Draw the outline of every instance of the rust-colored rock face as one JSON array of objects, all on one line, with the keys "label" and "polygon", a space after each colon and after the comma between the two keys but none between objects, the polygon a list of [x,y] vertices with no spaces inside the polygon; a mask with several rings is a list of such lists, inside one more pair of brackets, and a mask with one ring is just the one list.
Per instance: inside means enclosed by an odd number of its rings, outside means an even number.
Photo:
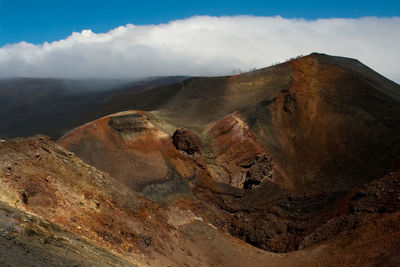
[{"label": "rust-colored rock face", "polygon": [[[215,78],[192,78],[171,87],[154,88],[146,93],[152,99],[166,98],[159,109],[151,111],[132,110],[108,115],[73,130],[59,140],[57,145],[43,137],[0,142],[1,184],[1,200],[20,209],[43,217],[52,222],[131,263],[143,266],[330,266],[400,265],[400,213],[400,87],[382,77],[355,60],[313,54],[275,66],[240,75]],[[110,255],[103,255],[112,262]]]},{"label": "rust-colored rock face", "polygon": [[214,180],[239,188],[251,189],[259,184],[264,180],[288,187],[292,187],[290,181],[284,179],[280,173],[279,168],[260,140],[243,120],[239,114],[235,113],[224,118],[212,125],[206,136],[212,140],[208,153],[216,155],[213,158],[208,160],[208,165],[209,171]]}]

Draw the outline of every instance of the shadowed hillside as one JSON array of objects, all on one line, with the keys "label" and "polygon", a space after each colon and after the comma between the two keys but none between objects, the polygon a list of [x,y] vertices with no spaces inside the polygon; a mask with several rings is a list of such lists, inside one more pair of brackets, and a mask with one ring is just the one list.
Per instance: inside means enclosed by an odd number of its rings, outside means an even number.
[{"label": "shadowed hillside", "polygon": [[[73,128],[78,126],[88,121],[101,117],[94,111],[108,102],[118,97],[123,98],[137,92],[151,87],[174,83],[185,78],[183,77],[162,77],[160,78],[152,78],[132,80],[74,80],[19,78],[11,79],[0,79],[0,118],[1,124],[0,133],[0,137],[5,138],[24,136],[29,136],[41,133],[57,138]],[[125,106],[121,104],[116,111],[132,109],[128,106]]]}]

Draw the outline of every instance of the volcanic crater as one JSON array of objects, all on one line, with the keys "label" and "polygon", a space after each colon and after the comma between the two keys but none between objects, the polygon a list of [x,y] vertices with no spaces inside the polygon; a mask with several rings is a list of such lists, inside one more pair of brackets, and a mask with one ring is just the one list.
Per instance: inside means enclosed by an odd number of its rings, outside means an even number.
[{"label": "volcanic crater", "polygon": [[[1,180],[1,201],[26,213],[31,213],[62,227],[61,235],[66,231],[98,247],[109,264],[135,264],[139,266],[332,266],[400,265],[400,86],[388,80],[356,60],[314,53],[278,65],[234,76],[208,78],[198,77],[134,93],[133,101],[124,110],[96,119],[70,131],[55,143],[45,136],[8,140],[0,144]],[[149,95],[156,101],[144,110],[139,110]],[[25,237],[25,232],[20,231],[17,235]],[[117,255],[116,259],[106,253]]]}]

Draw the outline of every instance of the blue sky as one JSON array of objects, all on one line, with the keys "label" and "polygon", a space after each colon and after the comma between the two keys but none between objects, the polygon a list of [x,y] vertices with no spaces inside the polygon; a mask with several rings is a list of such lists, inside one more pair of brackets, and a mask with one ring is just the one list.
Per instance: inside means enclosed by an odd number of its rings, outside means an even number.
[{"label": "blue sky", "polygon": [[355,58],[392,80],[400,83],[400,0],[356,1],[308,1],[304,0],[288,1],[234,1],[146,1],[108,0],[0,0],[0,78],[9,77],[95,78],[134,78],[152,76],[181,75],[206,76],[226,75],[268,66],[296,56],[317,52]]},{"label": "blue sky", "polygon": [[79,32],[84,29],[90,29],[95,32],[105,32],[116,27],[130,23],[140,25],[166,23],[171,20],[182,19],[197,15],[208,15],[212,16],[235,15],[274,16],[278,15],[288,18],[303,18],[310,19],[338,17],[343,18],[356,18],[366,16],[391,17],[400,15],[400,1],[396,0],[365,1],[307,1],[303,0],[289,1],[237,1],[233,0],[225,1],[157,1],[97,0],[0,0],[0,47],[7,44],[25,41],[32,43],[38,43],[49,42],[65,38],[75,31]]}]

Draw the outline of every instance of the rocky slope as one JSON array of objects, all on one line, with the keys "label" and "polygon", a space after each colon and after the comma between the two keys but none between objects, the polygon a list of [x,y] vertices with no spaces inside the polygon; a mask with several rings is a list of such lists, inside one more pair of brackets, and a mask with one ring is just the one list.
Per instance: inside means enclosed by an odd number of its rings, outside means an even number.
[{"label": "rocky slope", "polygon": [[[151,201],[134,192],[108,175],[84,163],[70,152],[55,144],[45,137],[10,140],[0,145],[1,182],[0,227],[2,242],[0,249],[2,265],[17,266],[23,264],[40,266],[46,261],[49,265],[110,266],[268,266],[357,266],[378,265],[395,266],[399,264],[400,232],[399,220],[400,212],[400,171],[393,172],[382,178],[340,195],[329,195],[325,193],[303,193],[292,191],[284,191],[275,186],[263,185],[251,194],[229,188],[197,186],[186,192]],[[152,193],[158,196],[161,188],[168,188],[168,184],[159,184]]]}]

